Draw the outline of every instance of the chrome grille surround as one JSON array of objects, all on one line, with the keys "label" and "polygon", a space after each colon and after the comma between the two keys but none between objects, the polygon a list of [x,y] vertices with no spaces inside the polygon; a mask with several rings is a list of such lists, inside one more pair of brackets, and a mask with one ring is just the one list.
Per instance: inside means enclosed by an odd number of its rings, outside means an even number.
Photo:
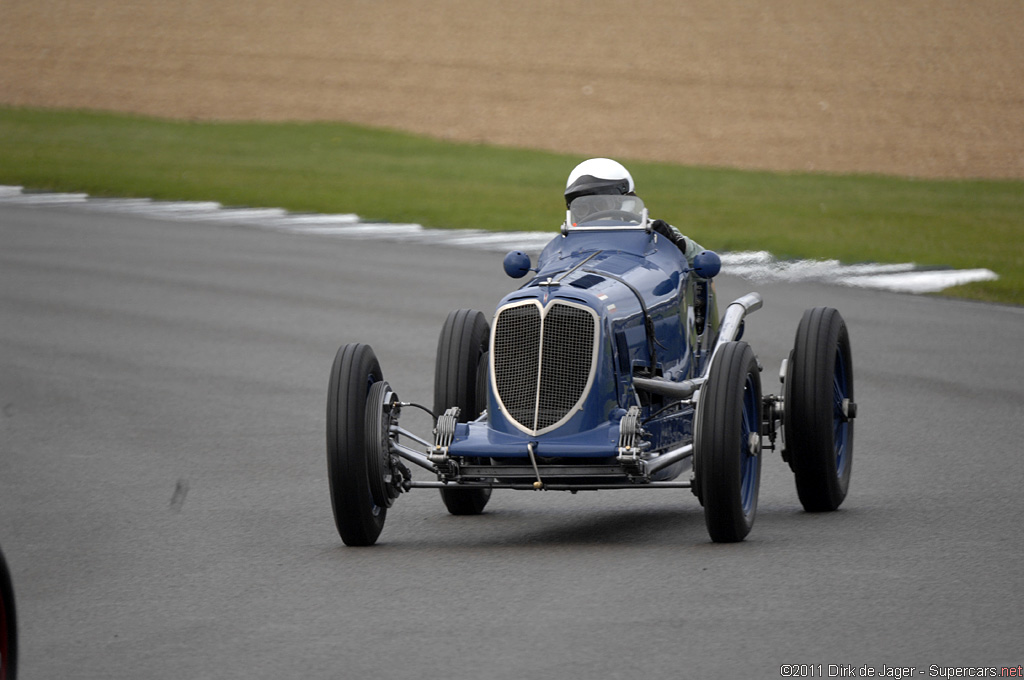
[{"label": "chrome grille surround", "polygon": [[599,338],[597,313],[588,306],[557,299],[544,308],[536,299],[505,304],[496,313],[491,336],[490,366],[492,383],[499,407],[517,428],[531,435],[539,435],[556,429],[570,419],[581,407],[593,383],[596,369]]}]

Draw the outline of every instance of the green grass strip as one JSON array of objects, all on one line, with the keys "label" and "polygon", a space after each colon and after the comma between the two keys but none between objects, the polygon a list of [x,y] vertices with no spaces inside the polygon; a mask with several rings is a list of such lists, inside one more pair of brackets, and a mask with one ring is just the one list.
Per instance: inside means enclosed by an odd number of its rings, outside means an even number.
[{"label": "green grass strip", "polygon": [[[295,211],[354,212],[369,220],[420,223],[430,227],[536,231],[556,229],[565,214],[561,194],[567,174],[582,157],[441,141],[418,136],[339,123],[234,123],[174,121],[106,113],[0,108],[0,183],[42,190],[87,192],[92,195],[184,200],[215,200],[227,205],[280,207]],[[923,181],[881,176],[759,172],[688,167],[621,159],[630,169],[653,215],[669,221],[707,247],[721,251],[766,250],[781,258],[839,259],[844,262],[901,262],[994,270],[1001,279],[954,288],[947,295],[1024,305],[1024,181]]]}]

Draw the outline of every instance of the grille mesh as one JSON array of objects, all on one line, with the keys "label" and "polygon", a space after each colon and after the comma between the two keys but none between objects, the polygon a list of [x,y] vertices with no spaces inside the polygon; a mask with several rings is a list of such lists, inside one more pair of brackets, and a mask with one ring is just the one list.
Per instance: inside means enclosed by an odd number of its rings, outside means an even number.
[{"label": "grille mesh", "polygon": [[[539,431],[558,423],[581,399],[590,379],[595,329],[594,317],[588,310],[555,302],[548,310],[542,321],[539,308],[531,304],[507,308],[501,312],[495,324],[493,357],[497,392],[510,416],[526,429]],[[540,361],[541,336],[543,332],[543,357]]]},{"label": "grille mesh", "polygon": [[495,380],[498,393],[510,416],[519,423],[531,429],[534,419],[541,324],[540,309],[533,305],[523,305],[506,309],[499,315],[494,328],[494,351]]}]

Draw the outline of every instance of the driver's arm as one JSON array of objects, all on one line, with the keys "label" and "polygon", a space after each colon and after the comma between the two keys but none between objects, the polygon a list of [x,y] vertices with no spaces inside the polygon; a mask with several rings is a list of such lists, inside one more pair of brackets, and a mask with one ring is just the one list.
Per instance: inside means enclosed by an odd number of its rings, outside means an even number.
[{"label": "driver's arm", "polygon": [[685,256],[689,265],[692,266],[694,257],[704,249],[704,248],[694,241],[684,236],[676,228],[665,221],[660,219],[652,221],[652,227],[654,231],[673,242]]}]

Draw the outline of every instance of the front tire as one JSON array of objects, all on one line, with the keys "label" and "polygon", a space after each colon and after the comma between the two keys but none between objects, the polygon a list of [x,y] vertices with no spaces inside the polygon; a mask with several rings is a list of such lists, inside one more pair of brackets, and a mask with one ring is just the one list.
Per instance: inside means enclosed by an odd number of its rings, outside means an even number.
[{"label": "front tire", "polygon": [[809,512],[833,511],[839,507],[847,495],[851,476],[853,452],[853,420],[855,413],[852,355],[847,327],[839,312],[833,308],[819,307],[805,311],[797,330],[794,347],[787,369],[785,404],[785,438],[788,459],[795,474],[798,495],[803,506]]},{"label": "front tire", "polygon": [[365,428],[367,398],[372,385],[383,380],[378,360],[368,344],[347,344],[338,349],[331,371],[328,391],[326,436],[328,473],[333,515],[340,538],[347,546],[368,546],[374,544],[382,531],[386,516],[386,508],[373,501],[368,473]]},{"label": "front tire", "polygon": [[697,481],[700,485],[700,496],[704,506],[706,525],[711,539],[716,542],[734,542],[743,540],[753,526],[758,499],[761,467],[761,383],[756,357],[746,342],[729,342],[722,346],[715,357],[707,381],[701,389],[696,446]]},{"label": "front tire", "polygon": [[[487,401],[486,387],[487,353],[489,341],[489,325],[483,313],[475,310],[463,309],[451,312],[444,323],[439,339],[435,367],[434,412],[439,416],[448,408],[455,406],[460,408],[459,422],[468,422],[474,420],[485,410]],[[452,515],[476,515],[482,513],[491,496],[491,488],[444,488],[440,490],[444,504]],[[477,464],[485,461],[473,460]]]}]

